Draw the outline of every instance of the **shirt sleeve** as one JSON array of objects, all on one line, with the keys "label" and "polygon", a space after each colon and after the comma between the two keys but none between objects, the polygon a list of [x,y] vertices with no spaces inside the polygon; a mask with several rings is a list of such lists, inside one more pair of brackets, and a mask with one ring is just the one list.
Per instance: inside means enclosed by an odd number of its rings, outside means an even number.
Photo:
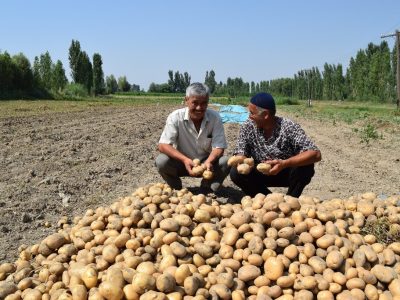
[{"label": "shirt sleeve", "polygon": [[170,114],[166,120],[166,124],[160,138],[159,143],[162,144],[166,144],[175,145],[177,144],[178,132],[178,127],[177,120],[174,116],[173,114]]},{"label": "shirt sleeve", "polygon": [[241,125],[238,138],[236,147],[233,154],[236,155],[243,155],[247,157],[250,157],[250,146],[248,140],[249,134],[248,125],[246,121],[245,123]]},{"label": "shirt sleeve", "polygon": [[212,148],[219,148],[226,149],[227,147],[227,143],[226,139],[223,125],[221,117],[217,113],[216,117],[212,132]]},{"label": "shirt sleeve", "polygon": [[294,123],[292,135],[293,145],[295,153],[301,153],[310,150],[314,150],[319,151],[318,147],[314,144],[314,143],[306,134],[299,124]]}]

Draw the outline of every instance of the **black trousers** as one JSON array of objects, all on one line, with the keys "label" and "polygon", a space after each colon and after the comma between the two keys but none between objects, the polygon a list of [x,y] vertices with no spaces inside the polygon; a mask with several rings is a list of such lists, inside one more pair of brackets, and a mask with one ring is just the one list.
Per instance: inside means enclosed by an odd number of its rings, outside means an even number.
[{"label": "black trousers", "polygon": [[307,184],[309,184],[315,173],[314,168],[314,164],[310,165],[284,169],[276,175],[268,176],[258,172],[254,167],[250,174],[246,175],[239,174],[236,167],[231,168],[230,175],[231,180],[239,187],[240,187],[245,194],[254,197],[258,192],[266,195],[272,192],[267,187],[288,187],[287,195],[295,197],[299,197]]}]

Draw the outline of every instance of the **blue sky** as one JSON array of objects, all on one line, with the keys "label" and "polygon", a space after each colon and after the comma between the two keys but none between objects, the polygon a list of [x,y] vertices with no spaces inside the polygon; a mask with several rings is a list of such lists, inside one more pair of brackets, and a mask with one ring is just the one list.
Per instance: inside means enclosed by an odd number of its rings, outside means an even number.
[{"label": "blue sky", "polygon": [[[400,0],[345,0],[325,1],[321,0],[295,1],[216,0],[196,1],[170,0],[122,1],[88,0],[84,1],[24,0],[0,0],[0,51],[6,51],[13,55],[22,52],[33,62],[34,57],[48,51],[54,62],[61,59],[69,79],[70,75],[68,52],[72,39],[78,40],[90,57],[99,52],[103,60],[103,70],[106,76],[112,74],[116,77],[125,75],[130,83],[138,84],[146,90],[151,82],[162,83],[168,80],[168,70],[187,72],[191,75],[192,81],[204,81],[206,71],[213,69],[216,73],[216,80],[225,82],[228,77],[241,77],[247,82],[273,79],[283,77],[292,77],[297,71],[315,66],[322,68],[325,62],[347,66],[351,56],[355,56],[358,50],[366,48],[369,42],[379,44],[382,40],[380,35],[400,29]],[[394,37],[388,40],[391,49],[394,44]]]}]

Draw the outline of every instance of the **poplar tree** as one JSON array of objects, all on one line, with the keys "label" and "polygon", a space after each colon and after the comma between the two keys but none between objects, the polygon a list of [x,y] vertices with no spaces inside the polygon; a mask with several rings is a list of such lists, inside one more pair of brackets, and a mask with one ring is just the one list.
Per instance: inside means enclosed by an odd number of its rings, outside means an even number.
[{"label": "poplar tree", "polygon": [[102,59],[100,54],[96,53],[93,56],[93,87],[94,95],[102,94],[104,91],[104,74],[102,68]]},{"label": "poplar tree", "polygon": [[58,59],[56,63],[54,66],[52,73],[52,89],[56,91],[60,91],[63,89],[64,89],[68,82],[62,62],[59,60]]}]

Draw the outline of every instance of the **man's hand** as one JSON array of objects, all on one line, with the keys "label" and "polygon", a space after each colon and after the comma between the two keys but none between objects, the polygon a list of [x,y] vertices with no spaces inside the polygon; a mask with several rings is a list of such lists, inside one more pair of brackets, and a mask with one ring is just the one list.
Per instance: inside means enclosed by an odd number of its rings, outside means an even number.
[{"label": "man's hand", "polygon": [[192,173],[192,169],[194,166],[193,160],[189,159],[190,158],[186,158],[182,161],[189,175],[193,177],[195,176],[193,172]]},{"label": "man's hand", "polygon": [[204,161],[203,165],[205,166],[206,170],[211,171],[213,171],[213,166],[211,162],[207,160],[205,161]]},{"label": "man's hand", "polygon": [[269,172],[269,175],[276,175],[286,167],[285,162],[284,160],[274,159],[276,160],[271,160],[263,161],[263,162],[271,165],[271,168]]}]

